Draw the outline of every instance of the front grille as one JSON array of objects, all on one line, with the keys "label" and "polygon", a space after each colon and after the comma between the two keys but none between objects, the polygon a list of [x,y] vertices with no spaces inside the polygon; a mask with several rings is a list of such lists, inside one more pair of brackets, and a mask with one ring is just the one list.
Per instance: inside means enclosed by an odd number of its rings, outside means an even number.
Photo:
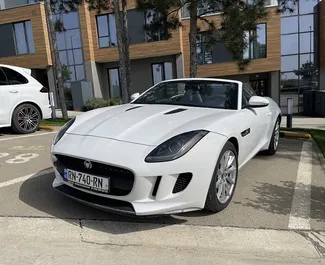
[{"label": "front grille", "polygon": [[82,172],[97,176],[104,177],[110,177],[110,190],[109,194],[116,196],[124,196],[128,195],[131,191],[133,187],[134,181],[134,174],[129,170],[117,167],[91,161],[92,163],[92,169],[87,169],[84,165],[84,159],[80,159],[72,157],[61,155],[56,155],[57,160],[54,164],[60,174],[63,176],[65,168]]},{"label": "front grille", "polygon": [[173,194],[180,192],[186,189],[186,188],[190,182],[192,178],[192,173],[183,173],[179,175],[177,180],[174,186],[173,190]]}]

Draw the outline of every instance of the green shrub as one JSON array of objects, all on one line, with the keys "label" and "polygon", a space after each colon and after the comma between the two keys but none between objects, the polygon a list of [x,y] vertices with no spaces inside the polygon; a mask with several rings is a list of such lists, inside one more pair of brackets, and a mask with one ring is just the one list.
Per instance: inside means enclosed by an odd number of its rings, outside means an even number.
[{"label": "green shrub", "polygon": [[84,109],[85,107],[85,111],[89,111],[94,109],[106,107],[110,106],[110,100],[101,98],[90,98],[86,103]]},{"label": "green shrub", "polygon": [[89,111],[94,109],[106,107],[111,106],[118,105],[122,104],[122,100],[119,98],[103,99],[105,98],[92,98],[88,100],[85,105],[84,108],[85,111]]},{"label": "green shrub", "polygon": [[122,104],[122,100],[119,98],[111,98],[110,100],[110,104],[111,106],[118,105]]}]

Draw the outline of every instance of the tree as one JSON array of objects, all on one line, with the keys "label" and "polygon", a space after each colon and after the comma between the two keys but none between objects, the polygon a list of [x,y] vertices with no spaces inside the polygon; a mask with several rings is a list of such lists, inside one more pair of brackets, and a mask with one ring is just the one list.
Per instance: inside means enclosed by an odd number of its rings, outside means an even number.
[{"label": "tree", "polygon": [[[94,10],[100,13],[106,10],[113,10],[115,15],[116,26],[117,40],[117,44],[119,53],[120,65],[119,64],[121,81],[122,95],[123,103],[128,103],[130,98],[132,89],[131,88],[132,84],[131,75],[131,67],[129,51],[128,25],[127,22],[127,0],[51,0],[53,10],[55,9],[61,12],[67,12],[76,10],[79,5],[86,3],[88,4],[89,10]],[[57,25],[57,30],[64,30],[64,25],[58,22]]]},{"label": "tree", "polygon": [[310,86],[311,85],[313,80],[313,78],[317,77],[318,73],[318,69],[314,63],[312,62],[307,62],[303,64],[302,65],[299,70],[294,70],[294,72],[297,76],[301,76],[302,79],[305,80],[309,81]]},{"label": "tree", "polygon": [[[254,31],[259,20],[269,18],[269,12],[264,3],[264,0],[254,0],[250,1],[242,0],[137,0],[137,7],[142,10],[151,9],[159,14],[152,18],[152,23],[143,27],[149,32],[155,31],[159,28],[169,32],[168,36],[171,36],[170,32],[181,25],[179,18],[179,10],[186,10],[190,20],[189,42],[190,50],[190,77],[195,77],[197,73],[197,55],[196,53],[199,28],[197,23],[201,21],[207,29],[205,33],[204,45],[208,48],[218,42],[222,42],[232,55],[234,61],[237,61],[239,68],[242,69],[249,63],[249,59],[243,59],[243,53],[250,43],[256,39],[255,33],[247,42],[245,32]],[[279,6],[276,13],[291,12],[295,11],[291,4],[298,0],[280,0]],[[208,19],[205,14],[221,12],[221,21],[220,25],[216,25],[213,21]]]},{"label": "tree", "polygon": [[52,2],[57,0],[46,0],[44,1],[46,12],[47,24],[48,26],[49,36],[52,52],[52,60],[54,71],[55,78],[58,91],[59,99],[59,104],[61,109],[63,120],[68,120],[69,119],[65,100],[64,88],[64,84],[62,74],[62,69],[60,61],[57,42],[56,33],[57,31],[55,27],[55,22],[53,19],[53,5],[55,4]]},{"label": "tree", "polygon": [[116,25],[117,43],[119,54],[119,65],[122,93],[122,103],[128,103],[130,99],[132,88],[131,71],[131,67],[129,49],[128,25],[127,20],[127,0],[83,0],[88,3],[90,10],[95,10],[99,13],[104,10],[114,10]]}]

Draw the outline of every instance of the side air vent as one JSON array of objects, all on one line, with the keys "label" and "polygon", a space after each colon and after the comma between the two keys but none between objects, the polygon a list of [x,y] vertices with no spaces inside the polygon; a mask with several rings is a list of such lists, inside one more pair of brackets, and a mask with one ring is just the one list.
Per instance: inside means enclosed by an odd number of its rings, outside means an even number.
[{"label": "side air vent", "polygon": [[186,110],[188,109],[178,108],[180,109],[176,109],[168,112],[163,115],[166,115],[173,114],[185,111]]},{"label": "side air vent", "polygon": [[141,107],[143,106],[135,106],[137,107],[133,107],[129,109],[125,110],[126,111],[130,111]]},{"label": "side air vent", "polygon": [[158,189],[159,185],[161,181],[162,176],[158,176],[156,180],[156,181],[152,194],[152,196],[156,196]]},{"label": "side air vent", "polygon": [[183,173],[179,175],[177,180],[173,189],[173,194],[178,193],[186,189],[186,188],[189,184],[192,178],[192,173]]}]

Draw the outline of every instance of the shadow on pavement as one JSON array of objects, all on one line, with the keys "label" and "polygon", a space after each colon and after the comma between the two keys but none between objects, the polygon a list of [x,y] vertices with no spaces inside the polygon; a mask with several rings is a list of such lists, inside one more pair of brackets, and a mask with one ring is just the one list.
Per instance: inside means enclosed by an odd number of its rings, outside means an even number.
[{"label": "shadow on pavement", "polygon": [[[249,207],[259,210],[263,210],[270,213],[284,215],[290,215],[292,206],[292,200],[295,188],[295,182],[291,181],[282,181],[280,185],[276,185],[268,183],[256,182],[254,185],[252,190],[255,195],[255,199],[245,198],[246,203],[238,202],[234,202],[237,204],[241,204],[242,206]],[[318,221],[325,221],[325,188],[320,186],[310,185],[311,193],[311,209],[310,216],[300,215],[296,215],[293,212],[293,216],[297,217],[314,219]],[[298,189],[305,190],[307,186],[301,184]]]},{"label": "shadow on pavement", "polygon": [[[186,222],[186,220],[173,218],[172,216],[166,216],[158,218],[142,217],[128,217],[111,214],[103,211],[98,210],[75,201],[59,193],[52,188],[52,184],[54,177],[54,173],[44,173],[40,172],[34,177],[32,177],[24,182],[21,186],[19,193],[19,199],[28,205],[46,214],[66,221],[79,226],[79,220],[92,220],[109,221],[132,222],[143,223],[140,225],[131,225],[126,227],[124,231],[123,227],[117,231],[118,233],[128,233],[138,231],[138,229],[145,230],[158,228],[162,224],[167,225],[180,224]],[[89,224],[91,229],[99,230],[105,227],[97,222],[86,221],[82,223]],[[115,230],[110,231],[107,227],[104,232],[114,233]],[[49,169],[44,170],[48,171]]]},{"label": "shadow on pavement", "polygon": [[14,135],[14,132],[10,129],[12,128],[0,128],[0,136],[9,135]]},{"label": "shadow on pavement", "polygon": [[[286,138],[285,140],[283,139],[280,140],[278,152],[275,155],[271,156],[264,152],[260,152],[252,159],[268,161],[271,162],[275,160],[282,159],[285,164],[286,160],[299,162],[301,157],[302,146],[304,142],[304,140],[300,139],[294,139]],[[317,157],[313,157],[312,162],[313,165],[319,165],[320,161]],[[315,147],[313,144],[312,149],[313,153],[315,153],[316,152]],[[310,141],[312,140],[307,140]]]}]

